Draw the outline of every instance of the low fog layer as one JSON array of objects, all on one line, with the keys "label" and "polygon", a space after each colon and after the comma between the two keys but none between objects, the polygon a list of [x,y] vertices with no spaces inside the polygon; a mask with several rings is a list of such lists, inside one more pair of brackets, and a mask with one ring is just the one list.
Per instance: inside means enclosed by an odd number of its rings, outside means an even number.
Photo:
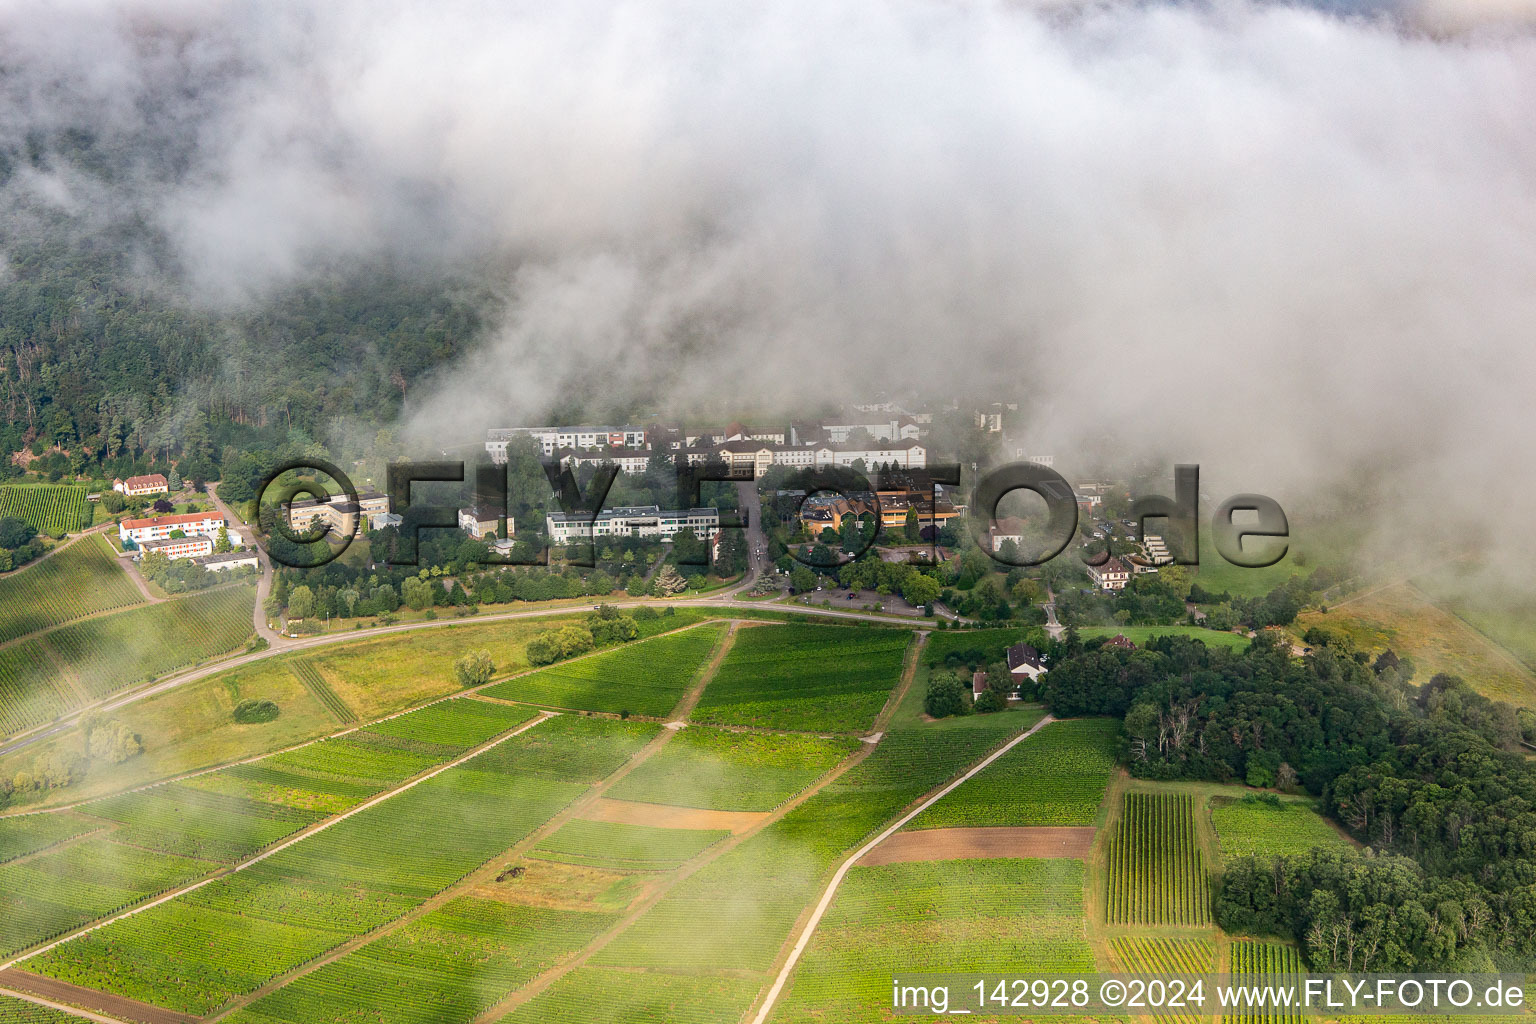
[{"label": "low fog layer", "polygon": [[166,232],[185,271],[177,285],[207,304],[245,303],[303,276],[378,258],[490,274],[504,300],[478,354],[417,391],[411,426],[421,438],[471,438],[486,426],[539,419],[574,394],[633,409],[684,412],[727,395],[754,409],[844,399],[905,387],[1013,398],[1060,458],[1087,435],[1211,467],[1236,488],[1277,492],[1385,471],[1410,494],[1426,478],[1529,501],[1536,307],[1536,55],[1527,2],[1288,6],[1234,2],[1202,4],[690,3],[208,5],[157,3],[14,3],[0,13],[0,142],[15,151],[32,131],[82,127],[141,156],[109,181],[76,167],[21,167],[4,188],[12,217],[55,205],[85,219],[130,211]]}]

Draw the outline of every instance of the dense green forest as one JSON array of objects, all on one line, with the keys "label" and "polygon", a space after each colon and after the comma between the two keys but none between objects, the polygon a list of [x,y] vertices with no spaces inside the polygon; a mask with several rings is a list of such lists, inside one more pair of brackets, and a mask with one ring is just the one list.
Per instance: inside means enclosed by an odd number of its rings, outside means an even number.
[{"label": "dense green forest", "polygon": [[1311,793],[1367,849],[1268,859],[1248,858],[1225,868],[1216,905],[1218,921],[1231,931],[1278,934],[1301,942],[1314,968],[1364,972],[1528,966],[1536,955],[1536,767],[1519,752],[1520,732],[1514,708],[1478,695],[1464,681],[1441,674],[1416,687],[1410,665],[1387,652],[1373,660],[1339,642],[1299,660],[1263,635],[1241,653],[1212,648],[1186,637],[1159,637],[1137,651],[1078,641],[1071,632],[1063,643],[1052,647],[1053,666],[1045,678],[1045,699],[1057,715],[1109,714],[1124,717],[1123,758],[1133,774],[1147,778],[1234,781]]},{"label": "dense green forest", "polygon": [[[153,233],[141,227],[116,227],[82,235],[75,224],[59,222],[21,237],[0,237],[7,264],[0,276],[0,454],[29,451],[48,460],[35,469],[103,478],[165,467],[176,458],[186,479],[216,479],[227,450],[272,449],[335,439],[341,422],[353,433],[393,422],[416,381],[465,350],[478,331],[486,297],[464,282],[422,278],[378,266],[343,278],[321,278],[234,311],[215,312],[167,289],[173,274]],[[21,470],[3,457],[0,474],[13,475]]]}]

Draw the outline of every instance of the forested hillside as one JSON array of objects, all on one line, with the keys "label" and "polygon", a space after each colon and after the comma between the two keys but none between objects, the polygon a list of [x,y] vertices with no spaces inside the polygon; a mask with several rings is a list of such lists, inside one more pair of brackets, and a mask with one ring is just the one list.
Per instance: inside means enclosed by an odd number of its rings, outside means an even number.
[{"label": "forested hillside", "polygon": [[325,439],[340,419],[356,430],[392,421],[418,378],[465,351],[479,327],[483,298],[461,282],[417,278],[376,267],[341,278],[321,278],[233,312],[215,312],[171,291],[165,283],[174,278],[151,230],[121,226],[84,235],[75,224],[56,218],[46,230],[0,239],[6,265],[0,268],[0,454],[0,475],[19,472],[7,456],[27,449],[46,460],[37,469],[104,477],[177,458],[184,478],[216,479],[225,447],[277,447],[291,437]]}]

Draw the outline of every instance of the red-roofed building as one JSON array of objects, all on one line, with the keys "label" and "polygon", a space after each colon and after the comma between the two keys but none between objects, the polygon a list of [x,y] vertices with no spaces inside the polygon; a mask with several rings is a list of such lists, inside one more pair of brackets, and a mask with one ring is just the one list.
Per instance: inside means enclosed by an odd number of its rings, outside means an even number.
[{"label": "red-roofed building", "polygon": [[196,535],[213,536],[226,525],[224,519],[217,512],[206,512],[177,515],[169,515],[143,519],[126,520],[119,524],[120,541],[132,540],[138,547],[151,542],[170,539],[170,535],[178,530],[189,536]]},{"label": "red-roofed building", "polygon": [[165,476],[157,474],[130,477],[126,480],[114,479],[112,487],[114,491],[132,497],[169,493],[168,482]]}]

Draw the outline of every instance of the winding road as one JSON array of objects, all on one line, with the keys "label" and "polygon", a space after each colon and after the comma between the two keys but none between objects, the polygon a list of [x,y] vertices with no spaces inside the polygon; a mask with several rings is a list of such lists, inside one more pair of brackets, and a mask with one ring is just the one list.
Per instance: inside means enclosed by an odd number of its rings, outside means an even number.
[{"label": "winding road", "polygon": [[[89,712],[109,712],[219,673],[283,654],[416,630],[566,615],[582,612],[585,603],[479,615],[463,619],[447,619],[400,624],[301,638],[286,637],[268,627],[262,607],[272,588],[273,572],[265,551],[256,545],[263,571],[258,585],[253,623],[257,633],[269,642],[268,648],[174,674],[147,686],[78,710],[50,725],[0,746],[0,755],[23,749],[73,728],[78,718]],[[737,596],[750,589],[767,566],[766,539],[761,528],[761,512],[755,487],[742,486],[742,508],[748,515],[749,568],[741,581],[708,597],[691,599],[622,598],[603,602],[620,607],[694,607],[775,611],[826,618],[875,622],[890,625],[922,625],[921,621],[908,624],[883,615],[808,606],[737,600]],[[227,520],[238,521],[216,496],[210,486],[210,495]]]}]

